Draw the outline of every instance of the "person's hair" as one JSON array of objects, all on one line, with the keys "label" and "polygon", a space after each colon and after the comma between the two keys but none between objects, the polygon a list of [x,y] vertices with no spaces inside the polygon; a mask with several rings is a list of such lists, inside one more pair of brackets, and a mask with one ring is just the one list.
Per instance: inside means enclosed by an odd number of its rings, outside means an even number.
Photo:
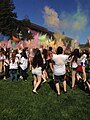
[{"label": "person's hair", "polygon": [[47,49],[43,49],[43,52],[42,53],[46,61],[48,53]]},{"label": "person's hair", "polygon": [[58,54],[62,54],[63,52],[63,48],[59,46],[56,51],[57,56]]},{"label": "person's hair", "polygon": [[85,54],[87,55],[87,58],[89,58],[89,54],[88,50],[84,49],[82,53],[82,55]]},{"label": "person's hair", "polygon": [[50,51],[52,51],[52,47],[50,45],[49,50]]},{"label": "person's hair", "polygon": [[12,61],[14,64],[16,56],[15,52],[14,51],[12,54]]},{"label": "person's hair", "polygon": [[43,63],[42,54],[41,56],[41,51],[38,49],[35,54],[33,60],[32,65],[34,68],[38,67],[42,67]]},{"label": "person's hair", "polygon": [[26,50],[24,48],[21,54],[21,57],[23,57],[27,59]]},{"label": "person's hair", "polygon": [[69,57],[69,58],[73,56],[72,63],[73,61],[77,62],[77,58],[81,57],[80,56],[79,51],[79,49],[74,49],[74,50]]},{"label": "person's hair", "polygon": [[73,54],[74,55],[78,57],[79,55],[79,49],[74,49]]},{"label": "person's hair", "polygon": [[16,52],[14,53],[18,54],[18,49],[17,49],[13,51]]}]

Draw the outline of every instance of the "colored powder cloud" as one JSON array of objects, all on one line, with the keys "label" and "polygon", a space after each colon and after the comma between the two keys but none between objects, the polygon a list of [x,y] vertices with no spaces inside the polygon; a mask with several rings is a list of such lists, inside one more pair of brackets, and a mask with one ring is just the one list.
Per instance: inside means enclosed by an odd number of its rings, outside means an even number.
[{"label": "colored powder cloud", "polygon": [[54,27],[58,28],[59,25],[60,27],[60,22],[58,14],[54,9],[50,8],[47,6],[45,6],[44,11],[44,20],[46,25],[50,27]]},{"label": "colored powder cloud", "polygon": [[46,25],[52,28],[54,28],[54,30],[59,30],[64,29],[62,30],[66,30],[70,29],[69,30],[74,32],[77,31],[82,31],[87,25],[88,21],[88,17],[86,13],[85,14],[85,10],[84,12],[78,4],[76,12],[72,13],[63,12],[60,14],[60,18],[57,12],[53,9],[47,6],[45,6],[44,11],[44,20]]}]

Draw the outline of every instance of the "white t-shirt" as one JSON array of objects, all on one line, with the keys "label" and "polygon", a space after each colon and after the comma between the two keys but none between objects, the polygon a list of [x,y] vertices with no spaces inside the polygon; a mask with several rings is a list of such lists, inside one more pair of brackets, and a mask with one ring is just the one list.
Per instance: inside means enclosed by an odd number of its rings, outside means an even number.
[{"label": "white t-shirt", "polygon": [[10,65],[9,63],[10,67],[9,65],[10,68],[8,69],[18,69],[18,58],[16,56],[15,61],[13,64],[12,59],[10,59]]},{"label": "white t-shirt", "polygon": [[16,54],[16,58],[17,56],[20,61],[21,58],[21,54]]},{"label": "white t-shirt", "polygon": [[85,62],[87,57],[87,56],[88,55],[84,54],[80,57],[82,58],[81,62]]},{"label": "white t-shirt", "polygon": [[53,54],[52,60],[53,60],[55,64],[54,65],[54,72],[53,70],[54,75],[60,76],[58,75],[64,75],[66,73],[66,69],[65,65],[68,60],[68,55],[65,55],[61,54],[57,55]]},{"label": "white t-shirt", "polygon": [[28,65],[28,59],[26,59],[23,57],[22,56],[20,62],[21,62],[20,66],[22,69],[23,70],[27,69]]},{"label": "white t-shirt", "polygon": [[1,56],[0,54],[0,61],[3,61],[5,59],[5,55],[3,55]]}]

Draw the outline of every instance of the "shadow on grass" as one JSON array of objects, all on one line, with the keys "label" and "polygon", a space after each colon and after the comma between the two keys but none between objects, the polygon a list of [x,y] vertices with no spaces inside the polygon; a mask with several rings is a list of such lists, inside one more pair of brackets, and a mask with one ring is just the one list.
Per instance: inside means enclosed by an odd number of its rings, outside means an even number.
[{"label": "shadow on grass", "polygon": [[0,79],[3,79],[4,77],[4,72],[1,72],[0,75]]},{"label": "shadow on grass", "polygon": [[71,73],[67,73],[66,76],[66,81],[67,85],[71,88],[71,84],[72,78]]},{"label": "shadow on grass", "polygon": [[[57,92],[54,81],[52,80],[48,82],[49,85],[54,92],[57,93]],[[60,83],[60,91],[61,89],[63,92],[63,88]],[[59,82],[61,83],[63,82]]]},{"label": "shadow on grass", "polygon": [[49,85],[53,91],[57,93],[55,85],[53,81],[52,80],[48,82]]}]

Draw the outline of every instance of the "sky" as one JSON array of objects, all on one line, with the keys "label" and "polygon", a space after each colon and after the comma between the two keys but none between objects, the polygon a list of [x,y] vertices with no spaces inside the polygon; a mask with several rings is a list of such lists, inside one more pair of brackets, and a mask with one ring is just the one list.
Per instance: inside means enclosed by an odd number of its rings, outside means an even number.
[{"label": "sky", "polygon": [[17,14],[17,19],[20,20],[24,19],[27,15],[28,16],[31,22],[46,28],[50,31],[54,32],[58,32],[62,34],[62,32],[64,32],[66,36],[70,37],[76,40],[81,44],[85,44],[87,41],[87,39],[90,35],[90,14],[89,16],[90,10],[90,0],[13,0],[13,2],[15,6],[15,10],[14,10]]}]

